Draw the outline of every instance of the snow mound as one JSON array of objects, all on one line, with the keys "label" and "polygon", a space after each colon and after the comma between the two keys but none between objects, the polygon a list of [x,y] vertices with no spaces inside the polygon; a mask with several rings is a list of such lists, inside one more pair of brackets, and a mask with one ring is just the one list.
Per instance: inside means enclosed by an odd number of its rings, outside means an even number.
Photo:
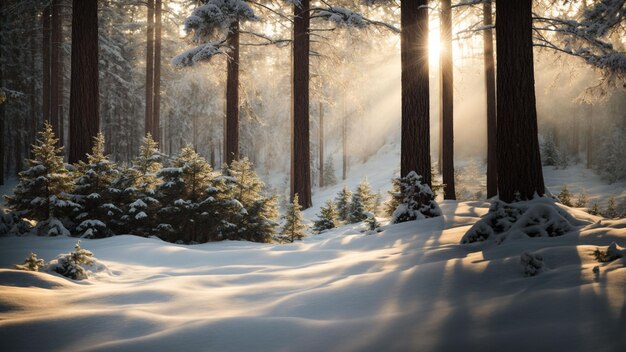
[{"label": "snow mound", "polygon": [[472,226],[461,240],[462,244],[493,240],[499,243],[508,238],[551,237],[561,236],[574,230],[578,227],[590,224],[589,219],[578,219],[568,212],[569,208],[557,205],[553,199],[543,197],[527,201],[512,203],[508,204],[497,200],[491,206],[488,214]]}]

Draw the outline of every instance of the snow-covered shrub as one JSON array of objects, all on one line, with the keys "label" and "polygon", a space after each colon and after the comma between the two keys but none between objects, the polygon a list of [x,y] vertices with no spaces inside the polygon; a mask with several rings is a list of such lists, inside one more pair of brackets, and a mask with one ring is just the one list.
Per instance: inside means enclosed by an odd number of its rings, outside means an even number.
[{"label": "snow-covered shrub", "polygon": [[568,188],[566,184],[564,184],[560,192],[557,197],[561,204],[571,207],[573,206],[571,198],[572,198],[572,195]]},{"label": "snow-covered shrub", "polygon": [[319,233],[329,229],[335,228],[337,224],[337,210],[332,200],[328,200],[323,207],[320,208],[320,214],[318,215],[318,219],[314,223],[313,230]]},{"label": "snow-covered shrub", "polygon": [[381,225],[380,224],[374,215],[374,214],[369,213],[367,219],[365,220],[368,230],[373,231],[375,231],[379,229]]},{"label": "snow-covered shrub", "polygon": [[44,266],[44,260],[42,259],[37,258],[37,254],[31,252],[29,256],[25,260],[23,264],[21,264],[15,265],[15,268],[19,270],[32,271],[39,271],[40,268]]},{"label": "snow-covered shrub", "polygon": [[595,200],[592,206],[589,210],[588,213],[592,215],[597,215],[595,216],[601,215],[600,206],[599,208],[599,203],[596,201]]},{"label": "snow-covered shrub", "polygon": [[52,270],[66,277],[76,280],[88,279],[88,272],[83,266],[92,266],[95,262],[93,257],[93,253],[88,250],[81,248],[79,240],[75,246],[73,251],[67,254],[59,256],[58,258],[50,262],[49,266],[49,270]]},{"label": "snow-covered shrub", "polygon": [[299,203],[298,195],[295,193],[293,201],[289,206],[284,214],[283,219],[285,222],[282,229],[282,233],[290,242],[294,242],[294,240],[299,240],[307,236],[305,232],[306,226],[303,222],[303,216],[301,211],[301,207]]},{"label": "snow-covered shrub", "polygon": [[483,218],[473,225],[463,237],[461,243],[471,243],[494,239],[499,243],[509,237],[552,237],[564,235],[585,223],[576,219],[558,206],[553,199],[542,197],[531,200],[509,203],[505,203],[498,200],[493,202],[488,213]]},{"label": "snow-covered shrub", "polygon": [[593,254],[595,258],[598,262],[610,262],[623,257],[626,256],[626,249],[620,247],[613,241],[609,246],[606,251],[602,251],[601,249],[597,248]]},{"label": "snow-covered shrub", "polygon": [[528,277],[530,276],[534,276],[538,274],[543,271],[543,257],[539,254],[533,254],[528,252],[524,252],[520,257],[520,263],[523,269],[524,275]]},{"label": "snow-covered shrub", "polygon": [[56,218],[50,218],[45,220],[38,222],[36,226],[36,230],[39,235],[50,236],[71,236],[70,232],[65,225],[60,219]]},{"label": "snow-covered shrub", "polygon": [[392,198],[390,204],[397,205],[392,214],[392,222],[397,223],[414,220],[440,216],[442,214],[440,209],[435,200],[435,196],[428,185],[424,185],[421,181],[421,176],[417,175],[413,170],[407,176],[399,178],[393,180],[393,190],[389,192]]}]

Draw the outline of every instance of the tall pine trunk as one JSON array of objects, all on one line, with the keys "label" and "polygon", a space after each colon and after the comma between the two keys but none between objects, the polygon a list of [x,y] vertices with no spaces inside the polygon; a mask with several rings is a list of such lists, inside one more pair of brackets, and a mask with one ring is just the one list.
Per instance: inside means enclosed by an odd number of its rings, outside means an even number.
[{"label": "tall pine trunk", "polygon": [[500,0],[496,5],[497,27],[496,31],[497,51],[497,127],[498,191],[500,199],[505,202],[513,202],[517,193],[522,200],[532,199],[535,194],[543,195],[545,190],[539,150],[534,75],[532,36],[532,0]]},{"label": "tall pine trunk", "polygon": [[[6,143],[4,131],[5,111],[5,101],[0,104],[0,185],[4,185],[5,167],[4,157],[5,155],[5,147]],[[0,87],[3,87],[4,71],[3,72],[2,60],[0,60]],[[4,25],[3,16],[0,15],[0,29]],[[0,14],[4,10],[4,6],[2,2],[0,2]],[[0,52],[1,54],[2,42],[3,36],[0,35]]]},{"label": "tall pine trunk", "polygon": [[153,120],[152,120],[154,140],[161,144],[160,115],[160,94],[161,66],[162,18],[162,0],[155,0],[155,29],[154,60],[154,80],[153,97],[154,95],[153,104]]},{"label": "tall pine trunk", "polygon": [[310,18],[310,0],[301,0],[299,4],[294,4],[293,42],[292,86],[293,140],[291,161],[292,185],[292,201],[297,193],[299,202],[304,210],[312,206],[311,193],[310,162],[309,127],[309,60],[310,38],[309,34]]},{"label": "tall pine trunk", "polygon": [[588,113],[587,119],[588,123],[588,127],[586,133],[586,168],[591,169],[593,165],[593,105],[589,104],[587,109]]},{"label": "tall pine trunk", "polygon": [[226,109],[225,134],[224,139],[225,143],[224,154],[224,158],[229,166],[232,161],[239,158],[239,21],[234,21],[230,26],[227,40],[227,44],[231,49],[227,63],[226,105]]},{"label": "tall pine trunk", "polygon": [[70,104],[70,141],[69,162],[74,163],[80,160],[86,160],[86,153],[90,152],[93,139],[99,131],[98,74],[98,5],[97,0],[73,0],[72,27],[71,81]]},{"label": "tall pine trunk", "polygon": [[43,10],[42,15],[42,112],[44,121],[50,122],[51,115],[50,114],[50,99],[51,61],[50,48],[51,44],[50,35],[51,29],[50,6],[46,6]]},{"label": "tall pine trunk", "polygon": [[[487,197],[490,198],[496,196],[498,187],[497,180],[497,129],[496,106],[495,71],[493,44],[493,33],[492,29],[487,29],[483,31],[484,53],[484,64],[485,78],[486,100],[487,127]],[[492,14],[492,5],[491,0],[486,0],[483,4],[483,23],[485,27],[493,25]]]},{"label": "tall pine trunk", "polygon": [[[62,67],[62,59],[61,55],[62,47],[62,7],[61,0],[53,0],[51,4],[51,37],[50,72],[50,121],[54,132],[57,137],[63,137],[60,128],[62,115],[59,114],[59,110],[62,105],[62,95],[60,82],[63,79],[61,65]],[[63,146],[63,139],[59,138],[59,145]]]},{"label": "tall pine trunk", "polygon": [[324,109],[323,104],[320,100],[319,105],[319,186],[322,187],[324,186]]},{"label": "tall pine trunk", "polygon": [[154,134],[153,121],[153,100],[154,78],[154,0],[147,0],[147,27],[146,34],[147,32],[146,47],[146,72],[145,95],[145,134]]},{"label": "tall pine trunk", "polygon": [[441,0],[441,17],[440,34],[441,38],[440,65],[440,140],[441,166],[444,188],[444,199],[456,199],[455,194],[454,159],[454,139],[453,116],[454,107],[453,104],[453,70],[452,47],[452,21],[451,0]]},{"label": "tall pine trunk", "polygon": [[430,135],[429,118],[429,75],[428,52],[428,0],[416,0],[416,1],[401,1],[401,78],[402,86],[401,91],[402,101],[401,176],[406,176],[409,172],[414,171],[421,175],[423,183],[431,185]]}]

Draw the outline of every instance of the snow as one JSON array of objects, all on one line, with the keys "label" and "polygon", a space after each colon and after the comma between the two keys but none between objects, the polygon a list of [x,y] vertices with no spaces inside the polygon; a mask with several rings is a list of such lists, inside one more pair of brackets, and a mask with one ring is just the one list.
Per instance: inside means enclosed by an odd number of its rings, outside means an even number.
[{"label": "snow", "polygon": [[[290,244],[278,245],[231,241],[188,246],[166,243],[157,239],[126,236],[81,241],[81,246],[93,252],[105,270],[91,272],[87,280],[74,281],[52,274],[0,269],[0,305],[3,309],[0,338],[11,351],[44,350],[135,350],[304,351],[373,350],[398,351],[421,350],[509,350],[511,345],[520,350],[575,350],[618,351],[623,345],[626,273],[624,257],[608,263],[598,263],[591,254],[599,247],[604,251],[613,241],[622,247],[626,244],[626,220],[601,220],[559,237],[508,240],[499,245],[493,242],[468,245],[459,245],[462,235],[488,210],[487,202],[461,202],[443,201],[441,205],[443,217],[383,226],[380,233],[361,233],[363,224],[345,226]],[[74,238],[9,237],[0,239],[0,266],[8,269],[32,252],[48,261],[74,247]],[[520,266],[520,256],[526,252],[542,259],[542,272],[527,278]]]},{"label": "snow", "polygon": [[[93,252],[98,264],[83,281],[70,280],[53,272],[26,272],[12,269],[32,252],[48,262],[71,250],[77,239],[65,237],[0,237],[0,339],[4,350],[158,351],[187,350],[236,351],[507,351],[511,350],[622,351],[625,345],[626,289],[626,219],[611,220],[589,215],[582,210],[562,207],[572,230],[558,237],[510,236],[499,244],[496,240],[461,245],[462,236],[489,210],[489,201],[456,202],[439,200],[442,216],[393,225],[380,217],[380,232],[368,231],[365,223],[347,225],[288,244],[267,244],[231,241],[193,245],[178,245],[151,238],[124,235],[95,240],[81,240],[82,247]],[[593,202],[615,195],[619,202],[626,197],[625,183],[608,185],[591,171],[575,165],[565,170],[544,169],[546,183],[555,195],[565,182],[575,194],[584,188]],[[388,145],[364,164],[351,165],[346,185],[353,191],[365,175],[374,191],[386,195],[397,172],[398,149]],[[314,190],[314,206],[303,213],[310,222],[327,199],[332,199],[344,184]],[[599,263],[593,255],[598,249],[617,259]]]}]

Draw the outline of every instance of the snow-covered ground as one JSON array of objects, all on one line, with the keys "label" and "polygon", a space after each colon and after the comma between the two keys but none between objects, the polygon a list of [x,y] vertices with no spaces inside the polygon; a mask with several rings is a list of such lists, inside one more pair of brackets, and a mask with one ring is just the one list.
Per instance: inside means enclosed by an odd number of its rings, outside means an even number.
[{"label": "snow-covered ground", "polygon": [[[365,234],[360,225],[349,225],[290,244],[280,245],[230,241],[189,246],[166,243],[157,239],[123,236],[81,242],[107,268],[82,281],[72,281],[56,274],[10,270],[32,251],[47,261],[73,249],[76,238],[0,237],[0,343],[1,351],[458,351],[626,351],[626,258],[599,264],[592,254],[598,248],[604,249],[613,242],[626,248],[626,220],[606,220],[572,209],[572,214],[588,223],[561,237],[508,239],[499,245],[489,242],[466,245],[459,244],[464,233],[488,210],[489,202],[442,202],[443,217],[385,226],[381,233]],[[546,183],[556,194],[564,182],[575,192],[584,187],[591,197],[625,196],[624,184],[606,185],[597,176],[581,174],[585,169],[554,170],[545,168]],[[365,164],[352,167],[347,185],[353,189],[366,174],[374,191],[388,191],[397,160],[394,148],[382,151]],[[519,257],[525,252],[542,255],[545,269],[537,276],[525,277]],[[305,213],[312,220],[322,203],[336,194],[342,184],[315,191],[313,208]]]}]

